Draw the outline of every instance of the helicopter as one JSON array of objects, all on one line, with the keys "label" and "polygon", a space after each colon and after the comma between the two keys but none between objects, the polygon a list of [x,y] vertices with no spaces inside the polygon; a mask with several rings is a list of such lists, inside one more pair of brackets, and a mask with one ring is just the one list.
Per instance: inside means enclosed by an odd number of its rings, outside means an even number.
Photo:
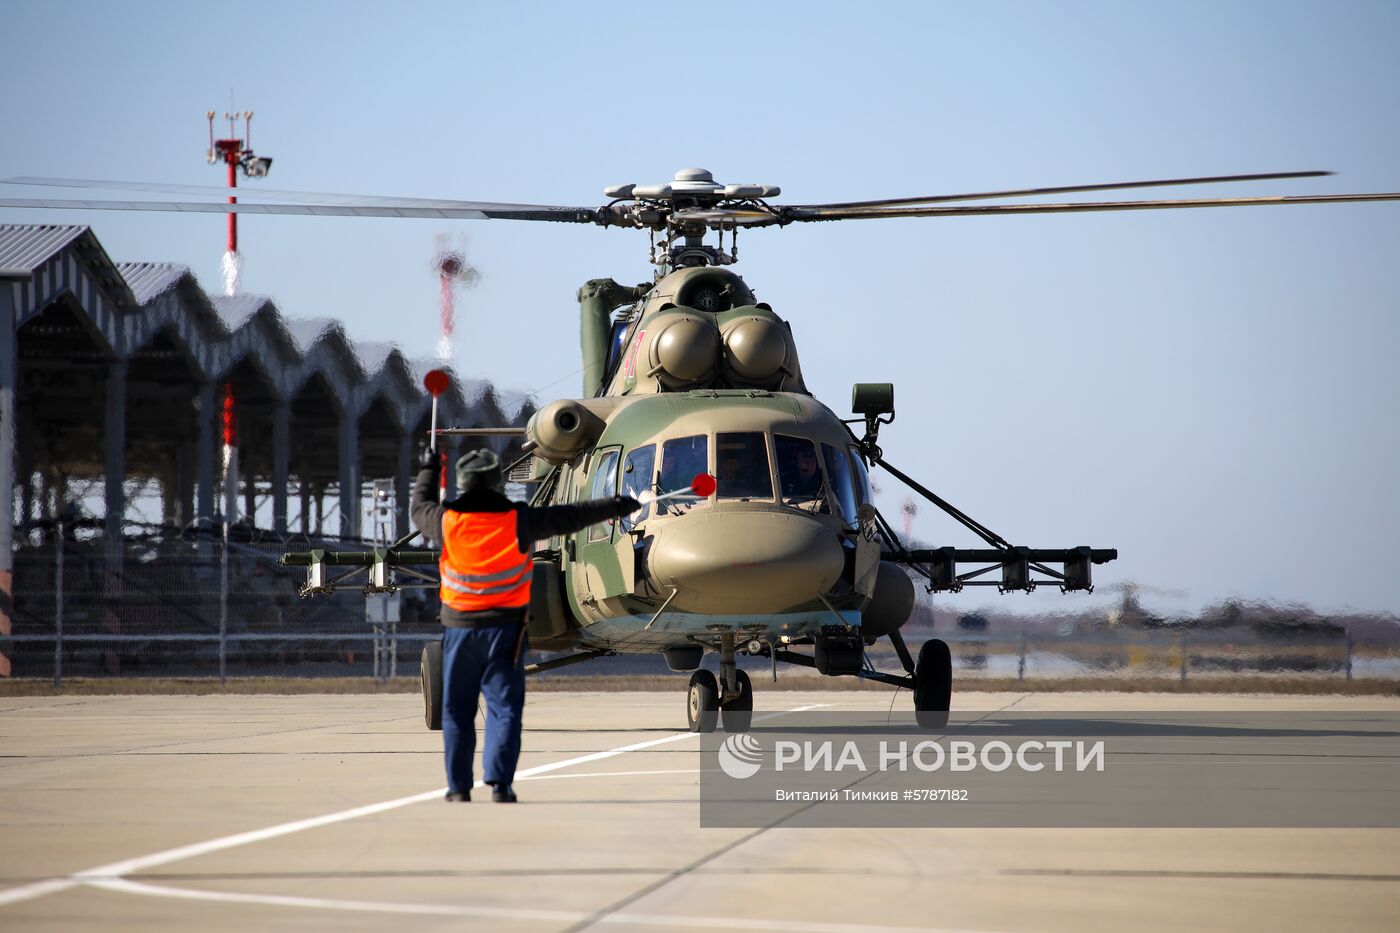
[{"label": "helicopter", "polygon": [[[899,631],[914,609],[914,576],[930,593],[993,585],[1002,593],[1055,585],[1063,592],[1093,592],[1093,567],[1118,558],[1113,548],[1037,548],[1012,544],[887,461],[879,445],[881,428],[895,422],[894,386],[885,382],[853,386],[850,419],[843,419],[808,391],[791,326],[734,271],[739,230],[836,220],[1247,206],[1400,200],[1400,193],[978,205],[966,201],[1178,185],[1306,178],[1330,173],[1315,171],[1183,178],[803,205],[778,205],[776,185],[720,184],[708,170],[687,167],[665,184],[608,186],[600,208],[262,191],[262,195],[318,199],[288,204],[0,199],[0,206],[537,221],[647,230],[654,279],[634,287],[593,279],[578,290],[583,378],[581,396],[548,402],[521,428],[437,428],[430,437],[518,435],[523,444],[511,477],[533,486],[532,506],[625,494],[645,502],[634,515],[536,544],[528,633],[533,648],[563,654],[526,667],[531,674],[618,653],[660,654],[672,671],[688,672],[687,727],[696,732],[747,730],[752,720],[753,683],[736,662],[740,653],[779,662],[910,689],[919,725],[940,729],[947,721],[953,686],[951,650],[940,638],[923,642],[915,658]],[[307,568],[302,596],[330,594],[361,570],[367,575],[366,593],[391,593],[406,579],[425,580],[438,555],[405,537],[391,546],[359,551],[311,551],[284,555],[283,563]],[[982,548],[909,548],[874,504],[869,472],[877,466],[980,538]],[[428,643],[420,667],[426,726],[441,727],[441,646]],[[1,183],[207,193],[204,187],[56,179],[0,179]],[[904,672],[879,671],[867,662],[866,648],[888,638]],[[719,654],[719,677],[701,666],[706,653]]]}]

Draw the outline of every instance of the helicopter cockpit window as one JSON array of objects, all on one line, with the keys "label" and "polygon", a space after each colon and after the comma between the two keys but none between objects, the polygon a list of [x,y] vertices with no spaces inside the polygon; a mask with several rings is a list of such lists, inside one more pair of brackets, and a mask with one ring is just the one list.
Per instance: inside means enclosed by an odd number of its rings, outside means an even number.
[{"label": "helicopter cockpit window", "polygon": [[616,372],[617,366],[622,356],[628,329],[631,323],[627,321],[615,321],[612,325],[610,338],[607,364],[605,372],[610,375]]},{"label": "helicopter cockpit window", "polygon": [[[662,459],[659,484],[661,494],[689,488],[696,475],[709,472],[707,435],[694,435],[665,441],[662,446]],[[670,499],[664,504],[658,504],[658,514],[667,509],[682,511],[687,510],[708,500],[688,495],[683,495]]]},{"label": "helicopter cockpit window", "polygon": [[[590,488],[589,499],[611,498],[617,494],[617,465],[620,453],[616,448],[599,454]],[[589,530],[589,541],[605,540],[611,535],[612,520],[591,526]]]},{"label": "helicopter cockpit window", "polygon": [[[625,458],[622,477],[622,494],[638,499],[643,491],[654,490],[655,474],[655,445],[649,445],[631,450]],[[628,531],[650,515],[650,505],[646,504],[638,513],[622,519],[623,528]]]},{"label": "helicopter cockpit window", "polygon": [[782,500],[785,504],[807,508],[816,511],[829,512],[823,479],[815,445],[811,440],[783,435],[775,435],[775,449]]},{"label": "helicopter cockpit window", "polygon": [[857,507],[850,464],[845,451],[823,443],[822,449],[828,473],[842,517],[850,527],[856,525],[856,513]]},{"label": "helicopter cockpit window", "polygon": [[756,499],[773,499],[773,489],[766,442],[764,434],[756,432],[717,433],[716,440],[717,494],[719,498]]},{"label": "helicopter cockpit window", "polygon": [[857,447],[851,447],[849,450],[852,463],[854,467],[856,500],[859,505],[873,502],[873,498],[868,471],[864,461]]}]

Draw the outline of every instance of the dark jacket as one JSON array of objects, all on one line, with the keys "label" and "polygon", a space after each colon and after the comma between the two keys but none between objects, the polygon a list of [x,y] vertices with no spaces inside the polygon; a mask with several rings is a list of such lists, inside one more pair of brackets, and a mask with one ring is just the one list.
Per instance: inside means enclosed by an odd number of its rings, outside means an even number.
[{"label": "dark jacket", "polygon": [[[531,554],[536,542],[558,535],[569,534],[605,520],[628,515],[638,507],[636,501],[627,497],[593,500],[571,505],[559,505],[537,508],[511,501],[498,491],[483,489],[467,492],[448,502],[440,504],[437,500],[438,467],[428,466],[420,469],[413,487],[411,499],[411,516],[414,526],[439,547],[442,541],[441,524],[445,511],[468,512],[504,512],[514,509],[517,513],[517,543],[523,553]],[[523,621],[526,610],[522,608],[494,609],[475,612],[465,612],[443,605],[440,617],[443,624],[452,627],[507,623]]]}]

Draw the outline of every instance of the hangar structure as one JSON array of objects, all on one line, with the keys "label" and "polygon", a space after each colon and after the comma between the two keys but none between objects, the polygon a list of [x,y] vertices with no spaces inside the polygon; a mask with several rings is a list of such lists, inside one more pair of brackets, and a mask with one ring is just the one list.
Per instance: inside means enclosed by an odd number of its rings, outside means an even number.
[{"label": "hangar structure", "polygon": [[[265,530],[267,538],[364,538],[366,505],[391,490],[397,534],[408,529],[408,493],[417,449],[426,439],[431,401],[420,385],[429,364],[408,359],[391,345],[354,343],[334,320],[286,318],[269,297],[210,297],[185,266],[146,262],[113,263],[89,226],[0,224],[0,497],[11,505],[10,521],[0,524],[0,639],[10,633],[15,550],[36,542],[64,516],[81,516],[100,534],[107,575],[121,577],[130,529],[155,524],[187,534],[213,529],[223,522],[220,453],[225,405],[229,407],[239,458],[239,498],[244,526]],[[442,424],[469,427],[520,425],[533,411],[529,400],[503,403],[489,384],[456,378],[438,405]],[[0,652],[0,677],[9,673],[6,652]]]}]

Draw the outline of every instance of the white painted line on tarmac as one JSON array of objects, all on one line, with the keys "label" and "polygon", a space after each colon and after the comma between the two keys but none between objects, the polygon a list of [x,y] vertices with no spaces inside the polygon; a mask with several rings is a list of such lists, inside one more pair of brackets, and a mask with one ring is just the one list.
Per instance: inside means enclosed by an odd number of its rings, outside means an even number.
[{"label": "white painted line on tarmac", "polygon": [[[80,871],[66,877],[48,879],[0,891],[0,906],[40,897],[99,880],[118,879],[132,873],[215,852],[221,851],[392,810],[443,797],[446,787],[311,818],[289,822],[149,854]],[[525,778],[695,737],[697,733],[683,732],[542,765],[520,771],[516,777]],[[754,718],[760,721],[792,713],[809,711],[829,704],[814,704]],[[480,781],[474,787],[484,786]]]},{"label": "white painted line on tarmac", "polygon": [[586,778],[634,776],[672,774],[699,774],[701,769],[693,768],[686,769],[644,770],[632,771],[598,772],[587,772],[572,774],[554,774],[529,777],[516,777],[517,781],[535,781]]},{"label": "white painted line on tarmac", "polygon": [[587,915],[578,912],[529,909],[492,908],[484,907],[343,900],[189,889],[134,881],[123,878],[105,878],[86,881],[89,886],[124,893],[183,900],[191,900],[350,911],[470,917],[519,920],[537,920],[564,923],[577,922]]},{"label": "white painted line on tarmac", "polygon": [[[533,920],[574,924],[589,917],[586,912],[421,903],[344,900],[203,890],[155,885],[122,878],[103,878],[86,882],[92,886],[118,892],[175,899],[358,912],[485,918],[522,921]],[[947,928],[910,927],[785,920],[656,914],[621,912],[599,918],[597,923],[654,927],[677,927],[685,929],[750,930],[777,931],[781,933],[910,933],[915,930],[931,933],[971,933]]]},{"label": "white painted line on tarmac", "polygon": [[74,886],[80,882],[70,878],[54,878],[6,889],[0,891],[0,906],[23,901],[62,891]]}]

